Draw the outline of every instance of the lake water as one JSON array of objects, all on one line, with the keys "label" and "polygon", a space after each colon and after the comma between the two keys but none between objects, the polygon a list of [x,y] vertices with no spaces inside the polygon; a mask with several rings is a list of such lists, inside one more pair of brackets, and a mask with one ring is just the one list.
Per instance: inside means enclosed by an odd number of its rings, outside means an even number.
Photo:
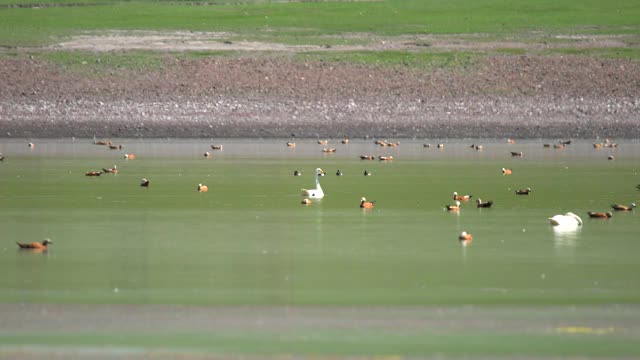
[{"label": "lake water", "polygon": [[[616,148],[596,150],[589,141],[576,141],[561,151],[541,146],[555,141],[533,140],[507,144],[505,140],[447,140],[443,149],[436,149],[437,140],[402,140],[398,147],[379,147],[370,140],[352,140],[347,146],[334,139],[328,146],[338,150],[327,155],[315,141],[298,139],[296,148],[286,148],[284,140],[221,139],[217,140],[120,140],[124,150],[111,150],[86,139],[33,140],[35,148],[28,148],[26,141],[0,140],[0,151],[6,158],[0,165],[0,226],[3,240],[0,250],[0,302],[10,304],[171,304],[217,306],[467,306],[564,306],[637,305],[640,299],[639,220],[636,211],[615,212],[611,219],[589,219],[586,211],[609,211],[612,203],[628,204],[640,201],[640,143],[624,141]],[[548,223],[548,217],[570,211],[580,215],[585,223],[575,231],[558,232]],[[328,173],[319,179],[327,196],[302,206],[300,189],[313,186],[316,166]],[[49,238],[55,242],[47,252],[38,254],[18,250],[15,241],[29,242]],[[456,214],[444,210],[454,192],[474,195]],[[115,165],[120,173],[87,178],[83,173]],[[362,161],[361,154],[394,156],[394,161]],[[376,208],[364,211],[357,206],[361,197],[376,201]],[[462,230],[473,234],[474,241],[465,247],[457,239]],[[494,201],[492,209],[478,209],[472,200]],[[530,196],[516,196],[515,189],[532,188]],[[195,191],[199,182],[209,186],[207,194]],[[138,186],[142,177],[151,180],[149,189]],[[210,144],[224,144],[222,152],[209,149]],[[472,142],[483,145],[482,152],[469,148]],[[502,176],[502,167],[514,169],[512,175]],[[523,157],[511,157],[510,151],[523,151]],[[126,152],[137,155],[135,160],[123,159]],[[293,177],[294,170],[302,171],[302,176]],[[345,176],[334,176],[339,168]],[[373,176],[362,176],[367,169]]]}]

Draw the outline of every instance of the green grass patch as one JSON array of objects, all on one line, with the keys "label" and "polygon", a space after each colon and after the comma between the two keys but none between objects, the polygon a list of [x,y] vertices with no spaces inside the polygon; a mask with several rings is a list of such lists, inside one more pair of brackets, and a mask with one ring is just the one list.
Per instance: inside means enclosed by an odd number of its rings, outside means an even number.
[{"label": "green grass patch", "polygon": [[118,74],[119,71],[126,70],[137,71],[135,72],[160,69],[168,63],[166,53],[137,51],[119,52],[100,52],[102,53],[79,51],[58,51],[56,52],[39,52],[34,56],[56,65],[61,66],[68,70],[88,74],[86,75]]},{"label": "green grass patch", "polygon": [[368,33],[394,36],[404,34],[467,34],[471,33],[508,34],[526,33],[534,30],[555,33],[634,34],[639,30],[640,6],[636,1],[626,0],[600,1],[546,0],[533,2],[522,0],[506,2],[499,0],[456,0],[444,2],[432,0],[415,0],[395,1],[390,0],[373,2],[285,2],[269,3],[262,2],[222,5],[195,5],[178,2],[152,2],[146,1],[118,2],[104,1],[97,5],[35,8],[7,8],[0,11],[0,46],[30,46],[56,43],[63,37],[86,31],[99,31],[111,29],[227,31],[249,36],[266,32],[297,35],[304,38],[350,33]]},{"label": "green grass patch", "polygon": [[500,54],[511,55],[525,55],[527,54],[527,50],[522,48],[500,48],[495,50],[496,52]]},{"label": "green grass patch", "polygon": [[602,58],[630,59],[635,60],[640,60],[640,48],[626,48],[612,47],[610,48],[558,48],[546,50],[541,54],[546,55],[553,55],[560,54],[565,55],[586,56]]}]

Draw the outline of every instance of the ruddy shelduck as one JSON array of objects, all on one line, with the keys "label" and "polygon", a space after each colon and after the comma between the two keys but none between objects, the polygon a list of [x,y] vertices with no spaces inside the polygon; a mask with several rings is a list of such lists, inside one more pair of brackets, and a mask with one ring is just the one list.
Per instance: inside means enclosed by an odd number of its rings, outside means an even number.
[{"label": "ruddy shelduck", "polygon": [[372,155],[360,155],[360,159],[363,160],[373,160],[376,158]]},{"label": "ruddy shelduck", "polygon": [[328,140],[318,140],[317,143],[321,145],[326,145],[328,144]]},{"label": "ruddy shelduck", "polygon": [[531,188],[528,188],[524,189],[519,189],[514,192],[518,195],[528,195],[532,192]]},{"label": "ruddy shelduck", "polygon": [[515,144],[515,139],[509,138],[507,140],[508,145],[509,144]]},{"label": "ruddy shelduck", "polygon": [[24,243],[16,242],[20,249],[46,250],[48,246],[48,245],[54,243],[49,239],[47,238],[40,242]]},{"label": "ruddy shelduck", "polygon": [[307,205],[311,204],[311,200],[307,198],[304,198],[301,202],[301,204],[306,205]]},{"label": "ruddy shelduck", "polygon": [[608,218],[612,217],[612,213],[610,212],[601,212],[591,211],[587,213],[591,218]]},{"label": "ruddy shelduck", "polygon": [[117,166],[114,164],[112,168],[104,168],[102,169],[104,173],[110,173],[117,174],[118,172]]},{"label": "ruddy shelduck", "polygon": [[223,150],[223,145],[212,145],[210,146],[212,150]]},{"label": "ruddy shelduck", "polygon": [[85,176],[99,176],[103,173],[100,171],[90,171],[85,173]]},{"label": "ruddy shelduck", "polygon": [[502,168],[502,174],[505,175],[511,175],[512,173],[512,169]]},{"label": "ruddy shelduck", "polygon": [[521,157],[523,156],[523,152],[519,151],[517,152],[510,152],[511,154],[511,156],[516,157]]},{"label": "ruddy shelduck", "polygon": [[204,158],[208,158],[207,159],[212,157],[211,153],[210,152],[206,152],[203,154]]},{"label": "ruddy shelduck", "polygon": [[380,156],[378,157],[380,161],[389,161],[393,160],[393,156]]},{"label": "ruddy shelduck", "polygon": [[636,206],[636,204],[635,203],[631,203],[629,206],[625,205],[617,204],[612,204],[611,206],[614,210],[619,211],[629,211],[633,210]]},{"label": "ruddy shelduck", "polygon": [[287,142],[286,145],[287,147],[294,148],[296,147],[296,143],[294,142]]},{"label": "ruddy shelduck", "polygon": [[35,144],[31,142],[29,142],[28,145],[28,147],[33,149],[34,147],[35,149]]},{"label": "ruddy shelduck", "polygon": [[374,208],[375,204],[376,201],[367,201],[365,197],[362,197],[361,200],[360,204],[360,208],[369,209],[370,209]]},{"label": "ruddy shelduck", "polygon": [[110,145],[108,146],[110,150],[121,150],[123,149],[123,145]]},{"label": "ruddy shelduck", "polygon": [[467,231],[462,231],[458,238],[461,241],[467,241],[469,242],[473,240],[473,236],[469,233],[465,232]]},{"label": "ruddy shelduck", "polygon": [[208,192],[208,187],[207,185],[199,184],[198,183],[197,191],[200,192]]},{"label": "ruddy shelduck", "polygon": [[447,205],[446,204],[445,209],[452,212],[456,212],[460,210],[460,201],[458,201],[456,200],[454,205]]},{"label": "ruddy shelduck", "polygon": [[133,154],[125,154],[124,157],[125,159],[132,160],[136,158],[137,157]]},{"label": "ruddy shelduck", "polygon": [[348,139],[344,139],[340,142],[342,142],[342,144],[349,144],[350,140]]},{"label": "ruddy shelduck", "polygon": [[335,153],[337,149],[335,148],[323,148],[322,151],[324,153]]},{"label": "ruddy shelduck", "polygon": [[148,179],[144,178],[141,181],[140,186],[143,187],[149,187],[150,182],[149,181]]},{"label": "ruddy shelduck", "polygon": [[453,192],[453,200],[464,201],[466,201],[470,200],[471,197],[473,197],[473,195],[460,195],[456,192]]}]

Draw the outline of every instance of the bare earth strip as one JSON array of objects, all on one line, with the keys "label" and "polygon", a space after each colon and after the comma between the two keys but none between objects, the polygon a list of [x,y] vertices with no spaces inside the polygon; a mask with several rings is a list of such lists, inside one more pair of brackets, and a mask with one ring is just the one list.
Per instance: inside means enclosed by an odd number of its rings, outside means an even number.
[{"label": "bare earth strip", "polygon": [[[592,138],[599,137],[640,138],[640,62],[634,60],[560,55],[499,55],[494,50],[504,48],[540,49],[547,47],[629,47],[629,38],[622,36],[562,37],[551,43],[519,41],[483,41],[479,35],[458,38],[446,36],[402,37],[392,39],[370,38],[361,45],[339,45],[328,47],[312,45],[290,45],[245,41],[225,41],[234,34],[177,32],[171,33],[114,31],[99,35],[89,34],[71,39],[52,48],[27,51],[82,50],[96,52],[139,50],[167,51],[163,67],[142,70],[115,69],[98,74],[87,74],[27,57],[0,56],[0,137],[283,137],[396,137],[420,138],[509,137],[536,138]],[[293,60],[291,54],[307,51],[384,50],[423,51],[455,50],[488,51],[468,66],[421,69],[399,66],[391,67],[308,60]],[[233,57],[177,58],[168,51],[191,51],[234,50],[243,54]],[[363,35],[352,35],[360,42]]]}]

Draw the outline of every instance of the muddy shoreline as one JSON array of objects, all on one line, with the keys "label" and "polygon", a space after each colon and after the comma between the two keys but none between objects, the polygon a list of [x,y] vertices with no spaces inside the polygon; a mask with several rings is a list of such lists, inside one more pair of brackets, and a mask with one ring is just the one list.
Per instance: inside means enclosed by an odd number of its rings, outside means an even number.
[{"label": "muddy shoreline", "polygon": [[0,77],[5,85],[0,88],[0,137],[13,138],[111,137],[180,138],[289,138],[292,134],[300,138],[383,137],[406,138],[594,138],[599,137],[640,138],[640,63],[629,60],[558,56],[533,57],[521,56],[498,56],[484,58],[470,68],[440,68],[422,71],[410,68],[377,67],[338,63],[293,61],[281,56],[272,57],[246,56],[237,58],[179,60],[168,58],[166,66],[150,71],[119,70],[95,73],[73,70],[32,58],[0,58]]}]

